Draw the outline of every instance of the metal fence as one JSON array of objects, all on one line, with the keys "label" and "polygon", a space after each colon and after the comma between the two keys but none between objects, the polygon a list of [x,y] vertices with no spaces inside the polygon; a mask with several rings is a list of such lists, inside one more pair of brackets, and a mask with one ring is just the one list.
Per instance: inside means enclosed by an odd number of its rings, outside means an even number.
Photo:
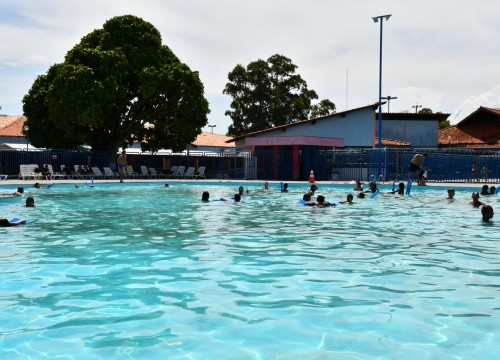
[{"label": "metal fence", "polygon": [[[177,154],[127,154],[128,163],[137,170],[143,165],[168,173],[172,166],[198,167],[205,166],[207,178],[218,179],[247,179],[293,181],[293,156],[291,148],[283,148],[276,152],[269,150],[259,150],[255,152],[246,152],[211,154],[196,152]],[[347,150],[327,149],[309,146],[302,148],[299,153],[298,168],[299,180],[308,180],[310,171],[314,171],[315,179],[319,181],[350,181],[358,179],[367,181],[374,177],[379,179],[381,174],[384,180],[396,180],[405,178],[410,161],[417,151],[408,149],[383,149]],[[491,182],[497,182],[500,177],[500,153],[499,149],[489,150],[459,149],[418,149],[419,153],[428,153],[427,162],[430,168],[429,181],[463,182],[479,180]],[[51,164],[57,172],[62,165],[78,165],[116,168],[116,152],[75,151],[55,150],[37,151],[0,150],[0,173],[16,178],[19,173],[19,164],[38,164],[40,168],[45,164]],[[474,161],[478,170],[476,174],[471,174]]]}]

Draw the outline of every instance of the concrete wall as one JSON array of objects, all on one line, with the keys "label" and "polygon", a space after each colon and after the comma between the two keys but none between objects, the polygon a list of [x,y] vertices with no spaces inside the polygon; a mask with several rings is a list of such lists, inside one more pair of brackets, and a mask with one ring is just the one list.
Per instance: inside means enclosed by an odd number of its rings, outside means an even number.
[{"label": "concrete wall", "polygon": [[439,122],[436,120],[382,120],[382,130],[383,138],[410,142],[413,147],[438,147],[438,136]]}]

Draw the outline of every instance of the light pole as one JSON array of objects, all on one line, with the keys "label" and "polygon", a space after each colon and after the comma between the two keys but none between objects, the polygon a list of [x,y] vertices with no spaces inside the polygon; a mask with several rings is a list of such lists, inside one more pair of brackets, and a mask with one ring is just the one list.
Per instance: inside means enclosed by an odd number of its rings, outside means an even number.
[{"label": "light pole", "polygon": [[397,97],[393,97],[389,95],[390,96],[384,97],[382,97],[382,99],[387,100],[388,110],[387,112],[390,113],[390,101],[393,100],[397,99]]},{"label": "light pole", "polygon": [[24,128],[26,139],[26,151],[28,151],[28,145],[29,141],[28,136],[29,126],[27,125],[25,125]]},{"label": "light pole", "polygon": [[209,125],[207,126],[211,128],[211,132],[213,135],[213,128],[217,126],[215,125]]},{"label": "light pole", "polygon": [[380,47],[379,70],[379,89],[378,124],[378,147],[379,151],[378,168],[379,175],[381,175],[382,148],[382,111],[381,107],[382,97],[382,49],[383,27],[383,20],[388,21],[392,14],[377,16],[372,18],[375,23],[380,22]]},{"label": "light pole", "polygon": [[422,107],[422,105],[415,104],[417,105],[413,105],[412,108],[415,108],[415,112],[416,114],[418,113],[418,109]]}]

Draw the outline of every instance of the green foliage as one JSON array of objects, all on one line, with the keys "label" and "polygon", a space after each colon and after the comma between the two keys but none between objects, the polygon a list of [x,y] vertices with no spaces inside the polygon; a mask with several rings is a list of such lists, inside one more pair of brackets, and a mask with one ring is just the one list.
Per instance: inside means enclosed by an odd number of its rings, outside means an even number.
[{"label": "green foliage", "polygon": [[423,108],[419,111],[417,112],[420,114],[433,114],[433,111],[429,108]]},{"label": "green foliage", "polygon": [[197,72],[192,71],[176,57],[168,47],[161,44],[161,35],[155,27],[139,18],[130,15],[112,18],[104,24],[103,29],[95,30],[86,36],[66,54],[64,63],[53,65],[46,74],[38,77],[23,101],[23,110],[28,119],[30,141],[36,147],[71,148],[88,143],[94,150],[116,151],[119,146],[126,146],[138,141],[144,150],[156,151],[162,148],[169,148],[178,151],[184,150],[186,144],[193,141],[207,123],[208,103],[204,96],[204,88]]},{"label": "green foliage", "polygon": [[281,55],[274,55],[266,60],[258,60],[250,63],[246,68],[238,64],[228,75],[228,80],[223,93],[232,97],[231,110],[225,111],[226,115],[231,117],[233,124],[229,126],[228,136],[238,136],[244,134],[290,123],[295,121],[307,119],[310,114],[316,115],[325,115],[334,111],[335,105],[328,100],[323,100],[319,105],[313,106],[311,101],[318,98],[316,92],[308,89],[305,81],[295,72],[297,67],[287,58]]},{"label": "green foliage", "polygon": [[439,124],[439,129],[443,129],[449,127],[450,125],[450,121],[448,120],[443,120],[445,121],[441,121]]}]

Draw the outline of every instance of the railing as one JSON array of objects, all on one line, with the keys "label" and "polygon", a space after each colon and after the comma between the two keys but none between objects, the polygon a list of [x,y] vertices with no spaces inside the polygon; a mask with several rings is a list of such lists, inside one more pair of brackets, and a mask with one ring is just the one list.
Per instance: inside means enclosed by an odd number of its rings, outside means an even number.
[{"label": "railing", "polygon": [[[179,154],[127,154],[127,161],[136,171],[143,165],[168,173],[172,166],[198,167],[205,166],[207,179],[250,179],[291,181],[295,173],[299,173],[299,180],[308,180],[310,170],[313,169],[316,181],[350,181],[358,179],[366,182],[373,178],[388,180],[406,179],[409,164],[416,152],[428,154],[427,161],[430,168],[429,181],[440,182],[463,182],[480,180],[490,182],[497,182],[500,177],[500,151],[496,149],[427,149],[409,150],[393,149],[337,150],[308,147],[300,151],[298,170],[294,168],[291,148],[282,148],[276,153],[272,150],[260,150],[256,152],[210,154],[192,152]],[[20,164],[38,164],[40,168],[46,163],[52,165],[55,171],[59,171],[61,165],[78,165],[116,168],[116,158],[118,154],[113,152],[73,151],[55,150],[33,151],[0,150],[0,174],[18,177]],[[478,170],[476,174],[472,174],[473,163]],[[379,173],[379,161],[381,165],[381,173]]]}]

